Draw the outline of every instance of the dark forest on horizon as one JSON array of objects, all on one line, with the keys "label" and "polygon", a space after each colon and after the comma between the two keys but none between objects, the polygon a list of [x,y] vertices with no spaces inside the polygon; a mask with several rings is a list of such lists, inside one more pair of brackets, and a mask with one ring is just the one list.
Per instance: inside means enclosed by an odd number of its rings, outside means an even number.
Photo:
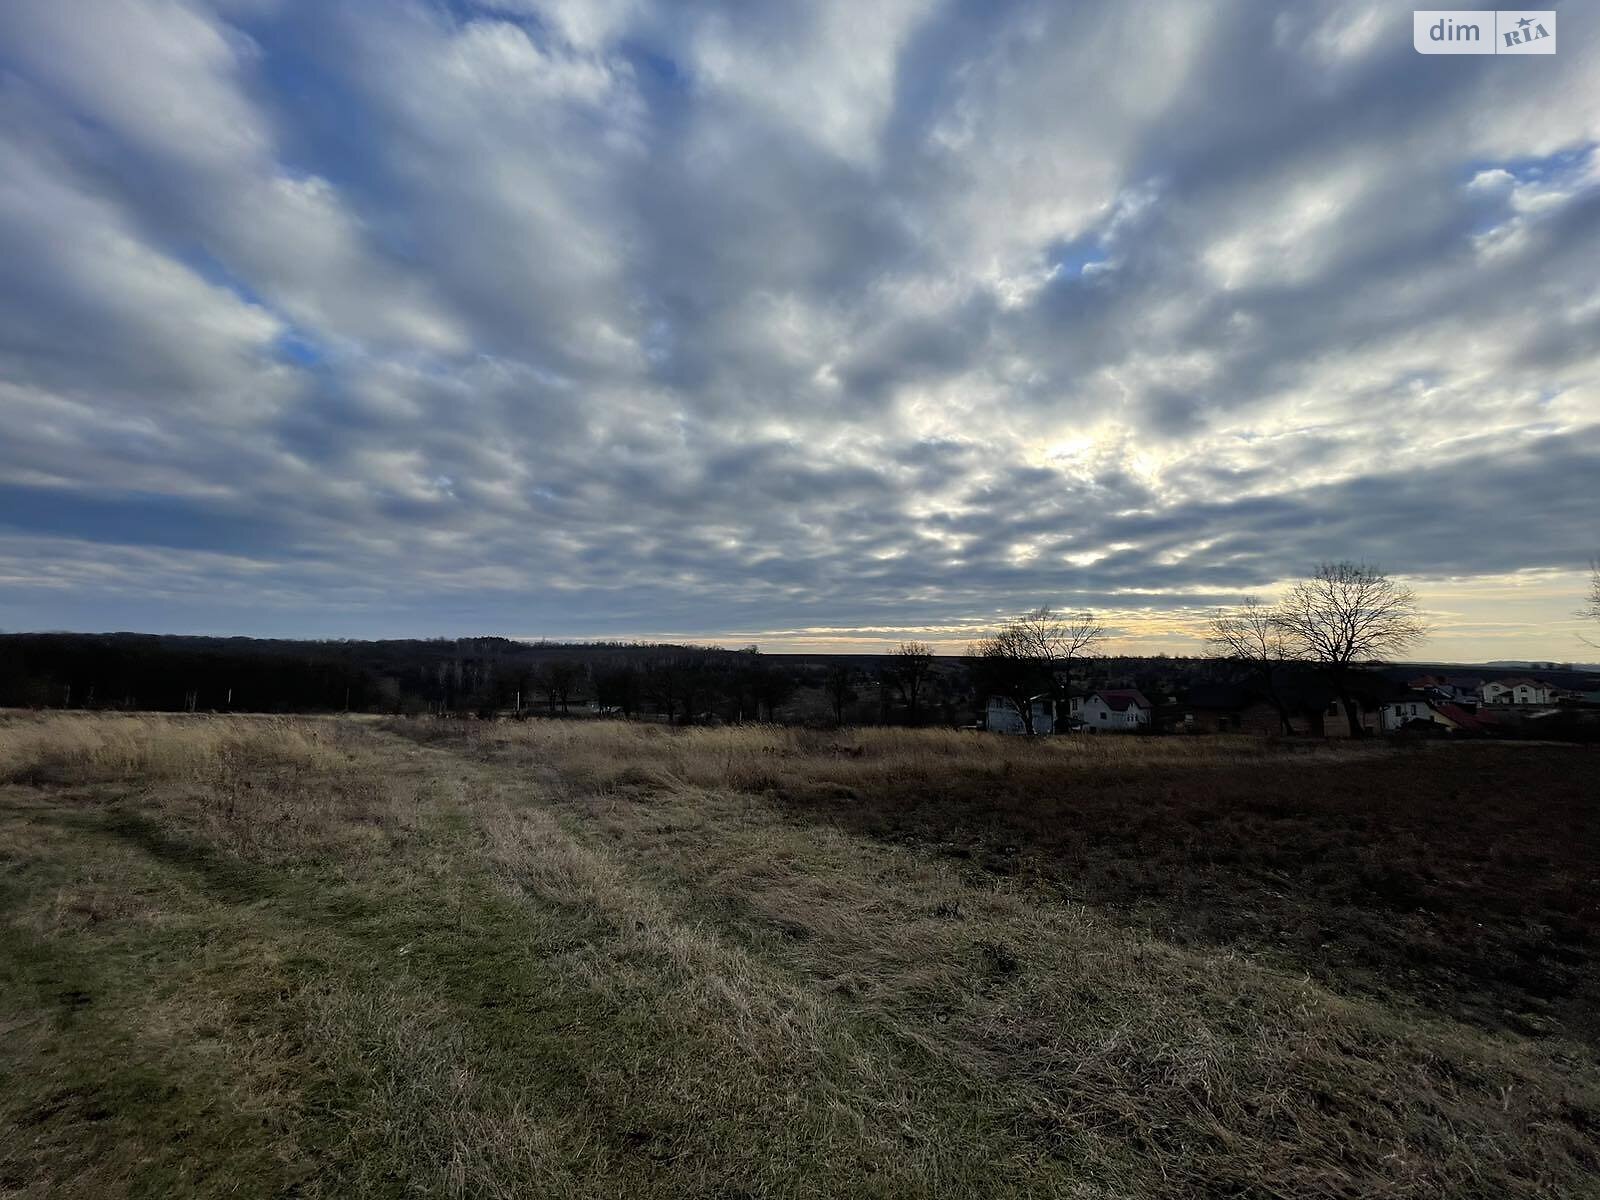
[{"label": "dark forest on horizon", "polygon": [[[774,720],[810,724],[967,724],[981,711],[981,679],[974,679],[970,660],[958,654],[934,654],[908,692],[904,657],[893,654],[762,653],[758,650],[639,642],[529,642],[500,637],[366,640],[291,640],[126,633],[0,633],[0,707],[146,711],[499,715],[574,715],[596,711],[688,721]],[[1100,655],[1077,666],[1083,686],[1139,687],[1155,701],[1233,677],[1231,666],[1214,658]],[[1560,685],[1579,686],[1594,673],[1551,665],[1540,673]],[[1419,663],[1389,667],[1373,679],[1375,687],[1419,669]],[[1514,674],[1517,668],[1496,668],[1488,673]]]}]

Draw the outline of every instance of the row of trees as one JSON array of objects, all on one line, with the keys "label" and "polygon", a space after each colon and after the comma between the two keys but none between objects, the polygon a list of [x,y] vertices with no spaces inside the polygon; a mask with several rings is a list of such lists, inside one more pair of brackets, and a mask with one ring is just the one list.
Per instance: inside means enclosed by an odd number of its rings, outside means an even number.
[{"label": "row of trees", "polygon": [[[1248,670],[1278,715],[1284,733],[1292,731],[1291,714],[1279,682],[1286,668],[1313,669],[1322,676],[1345,713],[1352,737],[1365,733],[1354,685],[1362,669],[1402,654],[1428,632],[1414,591],[1365,562],[1323,562],[1273,604],[1248,596],[1236,607],[1215,612],[1206,636],[1215,656]],[[968,647],[965,664],[975,697],[998,696],[1014,708],[1027,732],[1034,733],[1034,701],[1041,696],[1066,694],[1075,669],[1098,655],[1108,632],[1091,611],[1065,613],[1043,606],[1011,619]],[[669,716],[689,720],[703,691],[734,697],[736,719],[773,719],[775,711],[799,686],[794,674],[762,665],[752,646],[745,659],[713,669],[704,659],[667,658],[596,674],[595,685],[598,702],[632,716],[641,698]],[[861,685],[875,683],[881,701],[880,720],[889,718],[888,695],[897,695],[909,724],[921,723],[925,695],[935,673],[933,648],[925,642],[900,643],[872,678],[845,661],[828,665],[819,680],[836,723],[843,724]],[[1585,615],[1600,622],[1600,564],[1595,564]]]},{"label": "row of trees", "polygon": [[686,724],[710,714],[737,721],[774,719],[776,709],[791,697],[799,684],[793,672],[768,660],[753,647],[734,652],[689,648],[632,661],[623,659],[593,671],[593,694],[598,705],[630,718],[648,709],[665,716],[669,723]]},{"label": "row of trees", "polygon": [[[1035,697],[1064,694],[1087,661],[1100,657],[1107,630],[1090,612],[1058,612],[1047,605],[1016,617],[968,647],[964,672],[940,668],[930,644],[909,641],[885,657],[806,664],[777,662],[755,650],[616,644],[577,646],[532,645],[496,638],[358,643],[316,643],[104,635],[23,635],[0,638],[0,704],[92,707],[466,712],[546,711],[553,715],[587,699],[628,717],[652,711],[677,725],[702,719],[774,720],[780,712],[810,720],[850,720],[960,722],[973,697],[1002,696],[1032,733]],[[1425,631],[1413,593],[1371,566],[1343,562],[1323,564],[1272,605],[1253,598],[1213,616],[1208,631],[1214,654],[1253,673],[1287,730],[1290,715],[1279,685],[1286,665],[1311,663],[1324,675],[1357,731],[1361,728],[1350,685],[1362,664],[1398,655]],[[1587,612],[1600,620],[1600,569],[1597,565]]]},{"label": "row of trees", "polygon": [[686,690],[685,703],[697,712],[713,707],[734,717],[778,702],[789,673],[758,654],[697,647],[607,643],[577,645],[532,644],[497,638],[340,642],[307,642],[144,635],[21,634],[0,636],[0,706],[222,711],[338,711],[463,713],[564,712],[593,697],[602,680],[621,690],[622,706],[635,713],[650,695],[670,696],[678,719],[685,711],[677,692]]},{"label": "row of trees", "polygon": [[880,723],[890,723],[896,700],[906,723],[921,724],[931,691],[948,713],[950,697],[946,688],[934,689],[934,650],[927,643],[905,641],[871,671],[843,659],[823,666],[780,666],[761,656],[754,647],[738,652],[700,651],[646,658],[637,663],[620,663],[594,673],[594,696],[599,705],[629,718],[645,710],[666,716],[670,723],[688,723],[710,714],[733,720],[777,721],[779,708],[789,703],[802,686],[820,687],[835,724],[843,724],[865,689],[875,693]]},{"label": "row of trees", "polygon": [[[1404,651],[1426,632],[1414,593],[1373,566],[1349,562],[1320,563],[1311,576],[1293,585],[1278,603],[1270,605],[1250,596],[1234,609],[1217,611],[1209,622],[1208,641],[1217,656],[1241,665],[1252,673],[1277,712],[1285,733],[1291,731],[1290,714],[1279,686],[1280,672],[1290,664],[1310,665],[1323,674],[1345,712],[1353,737],[1364,732],[1352,685],[1360,668]],[[1028,734],[1034,733],[1034,701],[1042,695],[1060,695],[1069,690],[1074,664],[1093,657],[1106,637],[1105,627],[1089,612],[1061,614],[1046,606],[1014,618],[968,648],[968,666],[978,695],[1000,697],[1014,709]],[[1600,615],[1600,574],[1597,570],[1595,608]]]}]

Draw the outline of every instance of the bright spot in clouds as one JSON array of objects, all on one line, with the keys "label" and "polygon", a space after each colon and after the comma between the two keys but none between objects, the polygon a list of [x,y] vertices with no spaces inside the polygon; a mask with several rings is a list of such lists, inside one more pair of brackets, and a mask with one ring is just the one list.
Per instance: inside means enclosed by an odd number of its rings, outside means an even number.
[{"label": "bright spot in clouds", "polygon": [[398,1],[8,0],[0,20],[0,626],[350,636],[499,632],[552,636],[655,636],[875,648],[909,634],[954,647],[999,614],[1044,602],[1100,609],[1127,649],[1190,649],[1206,607],[1281,584],[1323,557],[1364,558],[1409,577],[1436,618],[1425,655],[1578,658],[1580,570],[1600,546],[1593,481],[1600,478],[1600,44],[1593,21],[1564,23],[1560,54],[1536,60],[1415,56],[1407,10],[1372,3],[1260,6],[1188,3],[653,3],[642,0]]}]

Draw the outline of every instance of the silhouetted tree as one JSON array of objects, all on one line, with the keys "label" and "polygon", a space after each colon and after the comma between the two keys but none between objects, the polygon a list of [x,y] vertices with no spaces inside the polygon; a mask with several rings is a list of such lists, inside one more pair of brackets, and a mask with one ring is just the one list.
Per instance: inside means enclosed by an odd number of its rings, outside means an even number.
[{"label": "silhouetted tree", "polygon": [[824,675],[824,690],[832,708],[836,725],[844,725],[844,708],[858,698],[854,687],[857,672],[849,663],[840,662],[829,664]]},{"label": "silhouetted tree", "polygon": [[677,711],[683,689],[681,666],[674,656],[662,656],[646,660],[641,668],[640,679],[641,694],[657,711],[664,714],[669,725],[675,723]]},{"label": "silhouetted tree", "polygon": [[933,648],[927,643],[907,641],[900,644],[891,654],[887,670],[889,677],[907,708],[909,721],[913,724],[917,723],[919,712],[919,697],[924,684],[932,670]]},{"label": "silhouetted tree", "polygon": [[598,703],[605,708],[613,708],[621,712],[625,718],[631,718],[638,709],[640,698],[640,671],[633,663],[625,661],[595,673],[595,692]]},{"label": "silhouetted tree", "polygon": [[1058,614],[1048,606],[1043,606],[1018,618],[1013,622],[1025,646],[1045,664],[1059,688],[1068,690],[1073,663],[1081,658],[1091,657],[1093,652],[1106,638],[1106,630],[1091,612],[1085,611],[1069,614]]},{"label": "silhouetted tree", "polygon": [[996,633],[969,648],[975,687],[1004,699],[1016,710],[1027,733],[1034,733],[1033,698],[1041,693],[1070,690],[1072,665],[1078,659],[1087,656],[1106,636],[1104,628],[1089,611],[1060,615],[1047,604],[1008,620]]},{"label": "silhouetted tree", "polygon": [[1279,717],[1281,730],[1285,734],[1293,732],[1286,705],[1281,698],[1278,686],[1279,673],[1290,654],[1285,642],[1284,625],[1278,613],[1254,596],[1246,597],[1233,610],[1218,610],[1210,620],[1207,639],[1218,656],[1241,665],[1259,681],[1268,700]]},{"label": "silhouetted tree", "polygon": [[533,672],[530,681],[534,687],[545,699],[547,712],[551,717],[555,714],[558,698],[558,690],[555,672],[551,663],[544,663]]},{"label": "silhouetted tree", "polygon": [[[1585,607],[1580,611],[1579,615],[1595,622],[1600,622],[1600,559],[1596,559],[1591,564],[1591,572],[1588,597]],[[1591,645],[1600,644],[1585,638],[1586,642]]]},{"label": "silhouetted tree", "polygon": [[1426,633],[1414,593],[1376,568],[1357,562],[1324,562],[1317,567],[1311,577],[1293,586],[1277,609],[1276,621],[1283,634],[1284,645],[1291,655],[1314,663],[1323,671],[1345,710],[1353,738],[1365,734],[1349,685],[1355,667],[1390,657],[1407,648]]},{"label": "silhouetted tree", "polygon": [[642,695],[660,712],[666,715],[669,724],[689,724],[714,700],[718,689],[710,653],[704,650],[690,649],[678,653],[651,658],[644,663],[640,678]]},{"label": "silhouetted tree", "polygon": [[545,669],[549,689],[553,696],[559,703],[563,714],[568,714],[570,701],[583,676],[584,669],[581,663],[563,659],[550,662]]},{"label": "silhouetted tree", "polygon": [[753,645],[734,654],[720,673],[723,694],[731,704],[734,720],[771,720],[775,706],[784,702],[793,691],[794,683],[787,673],[764,658],[757,647]]},{"label": "silhouetted tree", "polygon": [[1020,635],[1014,623],[1008,623],[994,634],[971,645],[968,650],[968,667],[975,691],[982,703],[989,696],[996,696],[1007,702],[1019,716],[1027,734],[1034,735],[1033,698],[1053,688],[1054,678],[1047,662],[1038,657]]},{"label": "silhouetted tree", "polygon": [[776,710],[791,698],[798,686],[791,671],[770,663],[763,663],[754,674],[752,681],[752,693],[756,701],[758,717],[764,712],[764,719],[771,722],[776,720]]}]

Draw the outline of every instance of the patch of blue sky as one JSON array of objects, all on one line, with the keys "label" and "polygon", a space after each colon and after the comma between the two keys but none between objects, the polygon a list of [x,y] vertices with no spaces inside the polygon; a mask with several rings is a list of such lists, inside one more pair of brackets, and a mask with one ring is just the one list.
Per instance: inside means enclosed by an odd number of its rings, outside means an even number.
[{"label": "patch of blue sky", "polygon": [[1084,237],[1065,244],[1054,252],[1053,275],[1057,278],[1075,278],[1090,277],[1112,266],[1110,251],[1097,237]]}]

